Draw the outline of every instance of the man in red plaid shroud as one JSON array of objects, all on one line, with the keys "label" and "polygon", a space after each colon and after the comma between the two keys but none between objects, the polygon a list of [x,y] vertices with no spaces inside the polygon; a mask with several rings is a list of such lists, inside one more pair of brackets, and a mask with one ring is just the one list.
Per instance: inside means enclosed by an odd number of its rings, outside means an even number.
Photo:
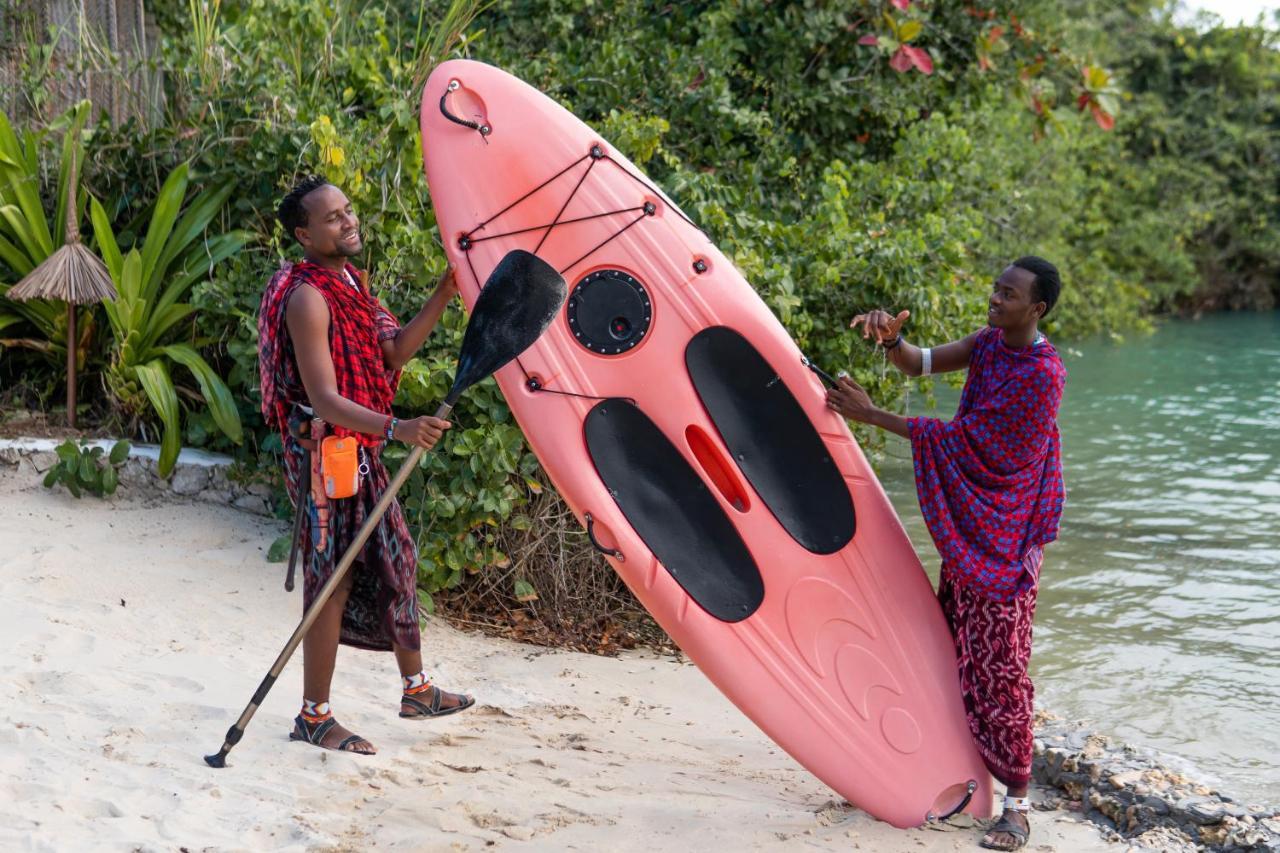
[{"label": "man in red plaid shroud", "polygon": [[[286,233],[303,248],[305,260],[278,270],[265,289],[259,316],[259,360],[263,416],[281,432],[290,497],[311,522],[302,532],[304,608],[309,608],[389,483],[380,452],[391,439],[430,449],[450,425],[432,416],[400,421],[390,411],[402,368],[421,347],[458,289],[450,268],[417,315],[403,327],[368,289],[364,274],[347,261],[363,249],[359,222],[346,195],[321,177],[303,178],[284,198],[277,213]],[[445,692],[431,683],[424,672],[420,648],[416,547],[398,502],[393,502],[303,642],[304,701],[290,738],[326,748],[365,754],[376,752],[372,744],[337,723],[328,705],[338,643],[374,650],[393,650],[403,680],[399,716],[416,719],[458,712],[474,704],[472,697]],[[362,477],[355,496],[318,501],[299,476],[307,454],[288,426],[300,406],[309,407],[334,433],[353,437],[359,445]]]},{"label": "man in red plaid shroud", "polygon": [[996,280],[989,300],[988,327],[963,339],[930,349],[906,343],[899,331],[909,312],[892,315],[880,309],[854,318],[852,326],[863,325],[864,337],[874,336],[889,360],[905,374],[916,376],[968,368],[969,372],[956,415],[951,421],[905,417],[876,408],[862,388],[845,376],[828,395],[828,406],[848,418],[884,428],[910,440],[918,498],[926,523],[943,561],[938,596],[955,640],[961,686],[971,731],[987,767],[1007,788],[1002,817],[980,842],[989,849],[1012,850],[1025,846],[1029,836],[1027,791],[1032,761],[1033,686],[1027,672],[1043,546],[1056,538],[1065,496],[1056,418],[1067,374],[1057,351],[1038,330],[1038,321],[1055,305],[1061,285],[1057,269],[1046,260],[1028,256],[1013,262]]}]

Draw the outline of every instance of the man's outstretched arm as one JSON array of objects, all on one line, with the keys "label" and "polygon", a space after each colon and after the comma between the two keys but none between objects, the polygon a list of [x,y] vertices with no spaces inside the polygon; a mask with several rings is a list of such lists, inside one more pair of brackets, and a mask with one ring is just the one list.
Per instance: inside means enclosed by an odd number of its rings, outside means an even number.
[{"label": "man's outstretched arm", "polygon": [[[863,325],[863,338],[875,338],[875,342],[883,346],[888,360],[902,372],[910,376],[922,376],[924,357],[922,348],[906,341],[901,335],[901,327],[911,313],[905,310],[894,316],[883,310],[877,309],[857,316],[851,321],[851,329]],[[966,368],[979,332],[975,332],[965,338],[930,348],[930,373],[944,373]]]}]

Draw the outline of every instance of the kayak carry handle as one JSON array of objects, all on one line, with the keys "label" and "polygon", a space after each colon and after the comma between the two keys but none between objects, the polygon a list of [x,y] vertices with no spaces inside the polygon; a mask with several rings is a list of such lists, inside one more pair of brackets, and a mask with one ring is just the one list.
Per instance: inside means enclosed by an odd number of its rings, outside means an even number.
[{"label": "kayak carry handle", "polygon": [[448,110],[447,103],[448,94],[460,88],[459,80],[451,80],[439,103],[439,108],[444,117],[450,121],[465,127],[478,131],[485,139],[492,132],[492,128],[487,124],[481,124],[477,122],[464,119],[454,115]]},{"label": "kayak carry handle", "polygon": [[944,821],[962,812],[969,804],[977,787],[977,782],[970,779],[966,786],[966,794],[956,806],[941,816],[936,816],[930,811],[926,816],[926,822],[935,820],[940,821]]},{"label": "kayak carry handle", "polygon": [[605,547],[596,537],[594,530],[594,519],[591,513],[587,512],[584,516],[586,523],[586,531],[591,543],[596,550],[605,555],[610,556],[616,559],[620,562],[625,562],[625,555],[618,549]]},{"label": "kayak carry handle", "polygon": [[838,385],[837,380],[808,358],[802,354],[801,359],[801,364],[817,375],[822,380],[833,388]]}]

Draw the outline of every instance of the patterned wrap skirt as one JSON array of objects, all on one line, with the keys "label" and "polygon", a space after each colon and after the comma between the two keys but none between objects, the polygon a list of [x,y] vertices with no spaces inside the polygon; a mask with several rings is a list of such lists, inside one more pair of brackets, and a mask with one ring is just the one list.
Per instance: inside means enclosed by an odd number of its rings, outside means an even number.
[{"label": "patterned wrap skirt", "polygon": [[1028,673],[1039,572],[1043,557],[1041,548],[1033,548],[1024,559],[1025,570],[1031,573],[1032,582],[1007,601],[994,601],[975,588],[957,582],[957,575],[944,564],[937,594],[954,639],[962,693],[969,725],[979,752],[994,777],[1007,786],[1017,788],[1026,785],[1030,780],[1033,746],[1034,688]]},{"label": "patterned wrap skirt", "polygon": [[[419,610],[416,585],[417,573],[417,549],[397,499],[390,506],[350,570],[353,576],[352,587],[343,615],[339,642],[359,648],[388,652],[395,645],[412,651],[420,648]],[[307,475],[302,480],[307,524],[303,526],[300,537],[304,585],[304,611],[310,608],[390,481],[376,448],[362,447],[368,472],[362,479],[359,492],[351,497],[330,500],[328,541],[324,551],[316,551],[316,510]],[[299,472],[305,472],[306,452],[291,436],[285,440],[285,472],[291,500],[298,507]]]}]

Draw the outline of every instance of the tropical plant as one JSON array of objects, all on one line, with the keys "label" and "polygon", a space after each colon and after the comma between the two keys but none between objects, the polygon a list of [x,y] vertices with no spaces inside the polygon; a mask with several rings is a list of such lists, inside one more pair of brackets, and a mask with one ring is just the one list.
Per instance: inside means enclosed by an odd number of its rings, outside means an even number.
[{"label": "tropical plant", "polygon": [[[67,186],[74,160],[78,172],[84,149],[82,135],[90,103],[81,101],[40,134],[27,130],[20,140],[4,112],[0,110],[0,266],[7,268],[12,280],[0,282],[0,347],[19,347],[43,353],[54,363],[65,361],[66,313],[61,304],[43,300],[20,302],[3,298],[13,285],[51,255],[65,240]],[[44,138],[60,128],[64,132],[55,193],[56,211],[50,222],[41,196],[42,174],[39,155]],[[83,365],[93,333],[92,308],[84,308],[78,315],[77,362]],[[85,193],[76,190],[76,216],[82,213]]]},{"label": "tropical plant", "polygon": [[[183,163],[167,177],[156,200],[143,242],[123,255],[105,210],[95,197],[90,200],[91,219],[99,248],[118,291],[118,300],[104,304],[115,346],[106,374],[108,388],[127,416],[138,421],[150,410],[162,424],[158,470],[163,477],[170,472],[180,450],[182,418],[178,392],[189,398],[206,402],[218,428],[235,443],[242,441],[242,429],[236,405],[225,383],[193,345],[200,341],[174,341],[180,324],[193,313],[193,306],[182,301],[195,283],[207,275],[211,268],[241,249],[249,235],[236,230],[211,237],[202,236],[233,190],[231,184],[203,190],[195,194],[179,218],[188,187],[188,166]],[[175,383],[172,368],[174,363],[186,369],[197,380],[199,394]]]},{"label": "tropical plant", "polygon": [[75,497],[80,498],[83,490],[100,497],[109,496],[115,492],[119,482],[118,470],[126,461],[131,445],[126,439],[116,442],[108,455],[102,446],[89,447],[84,441],[78,445],[74,440],[68,439],[54,449],[59,461],[48,470],[43,481],[45,488],[51,488],[58,483],[63,483]]}]

